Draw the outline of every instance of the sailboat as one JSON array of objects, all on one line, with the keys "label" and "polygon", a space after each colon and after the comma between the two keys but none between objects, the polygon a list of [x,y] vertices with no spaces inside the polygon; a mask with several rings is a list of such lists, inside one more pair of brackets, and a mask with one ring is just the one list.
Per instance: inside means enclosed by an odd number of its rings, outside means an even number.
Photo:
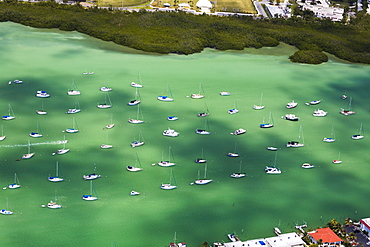
[{"label": "sailboat", "polygon": [[171,147],[169,147],[169,150],[168,161],[164,161],[163,158],[163,152],[162,155],[162,161],[161,161],[157,163],[159,166],[166,167],[174,166],[176,164],[173,162],[171,162]]},{"label": "sailboat", "polygon": [[196,99],[204,98],[205,96],[201,93],[204,93],[204,91],[200,82],[199,89],[199,93],[197,94],[193,94],[192,93],[191,98]]},{"label": "sailboat", "polygon": [[200,113],[197,114],[198,117],[205,117],[209,115],[209,110],[207,106],[207,104],[205,104],[204,111]]},{"label": "sailboat", "polygon": [[68,93],[67,94],[71,96],[80,95],[80,93],[81,95],[80,90],[78,90],[78,88],[74,80],[73,79],[72,85],[72,89],[68,90]]},{"label": "sailboat", "polygon": [[[303,147],[304,145],[304,140],[302,126],[300,126],[299,135],[298,139],[299,141],[289,141],[286,145],[286,147]],[[302,137],[302,143],[299,143],[300,139],[301,140]]]},{"label": "sailboat", "polygon": [[239,112],[238,108],[237,110],[236,102],[234,100],[234,108],[229,110],[228,111],[229,114],[234,114]]},{"label": "sailboat", "polygon": [[199,170],[198,173],[198,178],[194,183],[198,185],[202,185],[207,184],[213,181],[212,179],[207,179],[207,164],[205,164],[205,166],[204,179],[199,179]]},{"label": "sailboat", "polygon": [[131,117],[128,121],[130,123],[135,124],[139,124],[144,122],[144,120],[140,120],[139,117],[140,114],[142,118],[143,116],[140,110],[140,105],[138,105],[137,108],[137,112],[136,119],[132,119]]},{"label": "sailboat", "polygon": [[142,169],[141,164],[139,160],[138,154],[136,152],[136,162],[135,160],[136,165],[134,166],[127,166],[126,169],[131,172],[135,172],[143,170]]},{"label": "sailboat", "polygon": [[44,103],[42,100],[41,104],[42,108],[41,106],[41,110],[36,110],[36,113],[40,115],[46,115],[47,113],[44,109]]},{"label": "sailboat", "polygon": [[339,151],[338,158],[339,159],[333,160],[334,165],[335,164],[339,164],[343,162],[340,160],[340,153]]},{"label": "sailboat", "polygon": [[236,151],[237,147],[237,143],[235,143],[234,153],[233,151],[233,153],[229,152],[227,155],[227,156],[232,157],[239,157],[239,155]]},{"label": "sailboat", "polygon": [[355,114],[355,111],[352,110],[352,98],[351,96],[349,101],[348,108],[347,110],[346,110],[342,108],[341,108],[340,112],[341,114],[346,116]]},{"label": "sailboat", "polygon": [[20,188],[21,186],[19,183],[19,181],[17,177],[17,176],[16,172],[14,178],[14,183],[13,183],[9,185],[8,186],[9,189],[13,189]]},{"label": "sailboat", "polygon": [[197,127],[196,132],[197,134],[206,135],[212,134],[211,133],[209,130],[209,125],[207,119],[205,119],[205,128],[203,129],[198,129]]},{"label": "sailboat", "polygon": [[145,144],[143,136],[140,130],[139,134],[139,138],[138,139],[133,141],[132,143],[131,141],[131,147],[137,147],[141,146]]},{"label": "sailboat", "polygon": [[240,135],[245,134],[247,130],[243,129],[244,128],[240,128],[236,130],[235,131],[230,133],[232,135]]},{"label": "sailboat", "polygon": [[173,178],[174,182],[174,184],[172,184],[172,182],[173,172],[171,168],[170,177],[169,183],[162,183],[160,188],[166,190],[171,190],[177,188],[175,178]]},{"label": "sailboat", "polygon": [[269,119],[268,123],[266,123],[260,124],[260,128],[270,128],[274,126],[274,121],[272,116],[272,112],[270,112]]},{"label": "sailboat", "polygon": [[48,177],[48,180],[52,182],[60,182],[64,180],[64,179],[58,176],[59,172],[59,166],[57,161],[56,163],[56,176],[52,177],[53,176]]},{"label": "sailboat", "polygon": [[325,142],[334,142],[335,140],[335,138],[334,127],[332,126],[331,134],[330,137],[327,137],[322,140]]},{"label": "sailboat", "polygon": [[100,90],[104,92],[107,92],[112,91],[112,88],[104,86],[105,87],[101,87]]},{"label": "sailboat", "polygon": [[28,153],[23,155],[22,158],[23,159],[29,159],[33,157],[35,153],[31,153],[30,150],[30,141],[28,141]]},{"label": "sailboat", "polygon": [[37,122],[37,132],[32,132],[28,135],[31,137],[38,138],[38,137],[42,137],[43,136],[40,132],[39,124]]},{"label": "sailboat", "polygon": [[246,176],[246,173],[242,173],[241,171],[242,165],[242,161],[240,161],[240,168],[238,173],[234,173],[230,176],[233,178],[241,178]]},{"label": "sailboat", "polygon": [[101,177],[102,176],[95,173],[96,171],[96,165],[94,162],[94,173],[87,175],[83,175],[83,179],[86,180],[93,180]]},{"label": "sailboat", "polygon": [[172,93],[169,86],[168,85],[168,89],[170,96],[171,97],[167,96],[158,96],[157,99],[161,101],[172,101],[174,100],[172,94]]},{"label": "sailboat", "polygon": [[202,154],[201,158],[197,158],[193,161],[196,163],[206,163],[206,158],[205,160],[204,151],[202,147]]},{"label": "sailboat", "polygon": [[6,135],[4,135],[3,124],[1,127],[2,133],[1,131],[0,141],[3,141],[6,137]]},{"label": "sailboat", "polygon": [[75,108],[73,108],[67,109],[69,110],[65,113],[69,114],[73,114],[77,113],[81,111],[79,102],[77,99],[75,103]]},{"label": "sailboat", "polygon": [[257,110],[264,109],[265,106],[262,105],[263,93],[261,93],[261,95],[260,104],[258,105],[254,105],[253,108]]},{"label": "sailboat", "polygon": [[142,86],[143,88],[142,83],[140,75],[140,72],[138,72],[138,78],[140,83],[131,82],[131,86],[137,88],[142,88]]},{"label": "sailboat", "polygon": [[280,169],[276,167],[277,159],[277,152],[276,152],[274,164],[274,166],[266,166],[265,168],[265,172],[268,174],[281,174],[281,170]]},{"label": "sailboat", "polygon": [[8,109],[8,115],[2,116],[2,119],[5,120],[10,120],[15,119],[15,116],[10,104],[7,106],[9,106]]},{"label": "sailboat", "polygon": [[131,106],[137,105],[141,102],[140,99],[140,95],[137,88],[136,87],[135,97],[134,95],[135,99],[129,102],[128,105]]},{"label": "sailboat", "polygon": [[[107,144],[102,144],[101,147],[103,149],[108,149],[113,147],[113,145]],[[106,141],[108,144],[108,132],[106,132]]]},{"label": "sailboat", "polygon": [[[48,208],[53,209],[58,209],[62,208],[62,205],[61,205],[56,202],[57,200],[57,199],[55,195],[55,200],[53,201],[51,200],[47,205]],[[45,206],[43,205],[42,205],[43,207]]]},{"label": "sailboat", "polygon": [[[65,137],[64,135],[63,148],[58,150],[57,150],[56,154],[61,155],[61,154],[65,154],[65,153],[69,152],[70,149],[66,149],[66,145],[67,141],[65,138]],[[55,154],[54,152],[53,155]]]},{"label": "sailboat", "polygon": [[363,129],[363,123],[361,123],[360,130],[359,129],[359,134],[352,135],[352,136],[351,138],[355,140],[363,139],[364,138]]},{"label": "sailboat", "polygon": [[[112,103],[108,93],[105,95],[105,103],[100,104],[98,103],[97,107],[101,109],[111,108],[112,107]],[[107,98],[108,100],[109,103],[107,103]]]},{"label": "sailboat", "polygon": [[8,198],[6,198],[6,209],[1,209],[0,212],[2,214],[7,215],[11,215],[14,213],[12,211],[8,210],[9,206],[8,208]]},{"label": "sailboat", "polygon": [[88,195],[84,195],[83,194],[82,199],[88,201],[93,201],[98,199],[97,195],[96,197],[96,192],[94,188],[94,196],[93,193],[93,182],[91,179],[90,184],[90,194]]},{"label": "sailboat", "polygon": [[72,123],[72,128],[67,128],[65,132],[70,133],[76,133],[80,130],[76,129],[76,122],[74,117]]},{"label": "sailboat", "polygon": [[113,123],[113,117],[111,114],[110,124],[109,124],[106,126],[104,126],[106,127],[102,129],[110,129],[114,127],[116,125],[114,124]]}]

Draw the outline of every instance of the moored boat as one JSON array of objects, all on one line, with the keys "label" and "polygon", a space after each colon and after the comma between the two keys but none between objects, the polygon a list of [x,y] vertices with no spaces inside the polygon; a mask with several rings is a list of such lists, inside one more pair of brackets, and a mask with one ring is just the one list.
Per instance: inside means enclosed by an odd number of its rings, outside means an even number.
[{"label": "moored boat", "polygon": [[220,95],[223,96],[229,96],[230,94],[230,92],[220,92]]},{"label": "moored boat", "polygon": [[205,135],[211,134],[209,131],[201,129],[196,129],[196,133],[198,134]]},{"label": "moored boat", "polygon": [[327,115],[327,112],[323,111],[325,110],[317,109],[319,110],[315,110],[313,114],[313,116],[318,117],[323,117]]},{"label": "moored boat", "polygon": [[55,209],[59,209],[63,207],[61,205],[56,203],[57,202],[50,201],[47,205],[48,208]]},{"label": "moored boat", "polygon": [[265,171],[267,174],[281,174],[281,170],[278,168],[274,167],[266,166]]},{"label": "moored boat", "polygon": [[49,95],[46,91],[40,90],[38,92],[37,90],[36,97],[42,98],[46,98],[50,97],[50,93]]},{"label": "moored boat", "polygon": [[235,131],[230,133],[232,135],[241,135],[247,132],[246,131],[246,130],[242,128],[240,128],[236,130]]},{"label": "moored boat", "polygon": [[281,118],[291,121],[298,121],[299,120],[299,116],[298,118],[295,114],[287,114]]},{"label": "moored boat", "polygon": [[307,169],[314,168],[314,165],[308,163],[304,163],[300,166],[303,168]]},{"label": "moored boat", "polygon": [[83,175],[83,179],[86,180],[93,180],[101,177],[102,176],[94,173],[87,175]]},{"label": "moored boat", "polygon": [[296,102],[294,102],[294,100],[291,102],[287,103],[286,107],[287,109],[291,109],[297,107],[298,103]]},{"label": "moored boat", "polygon": [[143,169],[139,167],[130,166],[126,166],[126,170],[131,172],[135,172],[140,171]]},{"label": "moored boat", "polygon": [[162,134],[165,136],[173,137],[177,137],[179,134],[179,133],[172,129],[168,128],[167,130],[164,130]]},{"label": "moored boat", "polygon": [[103,86],[105,87],[101,87],[100,90],[104,92],[107,92],[112,91],[112,88],[107,87]]},{"label": "moored boat", "polygon": [[139,195],[140,193],[136,191],[131,191],[130,194],[132,196]]}]

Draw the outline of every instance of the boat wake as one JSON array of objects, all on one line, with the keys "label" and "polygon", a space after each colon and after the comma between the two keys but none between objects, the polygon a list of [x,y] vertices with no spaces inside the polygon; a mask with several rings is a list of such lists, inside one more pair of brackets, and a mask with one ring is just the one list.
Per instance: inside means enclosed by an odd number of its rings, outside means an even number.
[{"label": "boat wake", "polygon": [[[32,146],[43,145],[54,145],[63,144],[68,142],[67,140],[63,140],[61,141],[53,141],[45,142],[33,143],[29,144]],[[16,144],[12,145],[0,145],[0,148],[6,148],[10,147],[8,148],[17,147],[27,147],[30,145],[28,144]]]}]

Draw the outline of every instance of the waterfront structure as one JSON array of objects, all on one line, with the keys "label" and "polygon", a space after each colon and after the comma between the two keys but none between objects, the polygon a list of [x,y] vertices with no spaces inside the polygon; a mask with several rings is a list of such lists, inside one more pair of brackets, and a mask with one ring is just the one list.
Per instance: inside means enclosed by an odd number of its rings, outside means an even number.
[{"label": "waterfront structure", "polygon": [[363,232],[364,231],[370,232],[370,218],[363,218],[365,219],[361,219],[360,222],[360,228]]},{"label": "waterfront structure", "polygon": [[342,240],[342,239],[337,236],[329,227],[324,228],[316,229],[315,231],[309,232],[308,233],[312,242],[316,244],[320,240],[322,240],[322,245],[320,246],[326,246],[341,245],[343,241]]},{"label": "waterfront structure", "polygon": [[238,241],[226,243],[214,243],[213,247],[303,247],[305,246],[305,242],[294,232],[290,233],[281,234],[281,235],[268,238],[263,238],[251,240],[243,241]]}]

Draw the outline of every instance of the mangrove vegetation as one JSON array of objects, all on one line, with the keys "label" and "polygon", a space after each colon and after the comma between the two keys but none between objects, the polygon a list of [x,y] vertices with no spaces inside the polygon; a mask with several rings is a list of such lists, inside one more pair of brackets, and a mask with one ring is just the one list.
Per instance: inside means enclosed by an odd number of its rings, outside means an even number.
[{"label": "mangrove vegetation", "polygon": [[356,17],[345,23],[337,23],[330,20],[315,18],[311,16],[295,17],[287,19],[259,19],[247,16],[218,17],[216,16],[188,14],[180,11],[176,12],[151,12],[144,10],[137,12],[121,11],[110,9],[91,8],[85,9],[80,4],[72,5],[59,4],[51,1],[35,3],[19,2],[12,0],[0,2],[0,22],[10,21],[37,28],[55,28],[67,31],[77,31],[105,41],[112,41],[118,44],[144,51],[166,54],[170,53],[183,54],[190,54],[200,52],[205,48],[212,48],[222,50],[241,50],[247,47],[256,48],[277,46],[281,42],[295,46],[300,51],[290,57],[291,61],[317,64],[328,60],[325,52],[340,58],[352,62],[370,64],[370,17],[360,12]]}]

